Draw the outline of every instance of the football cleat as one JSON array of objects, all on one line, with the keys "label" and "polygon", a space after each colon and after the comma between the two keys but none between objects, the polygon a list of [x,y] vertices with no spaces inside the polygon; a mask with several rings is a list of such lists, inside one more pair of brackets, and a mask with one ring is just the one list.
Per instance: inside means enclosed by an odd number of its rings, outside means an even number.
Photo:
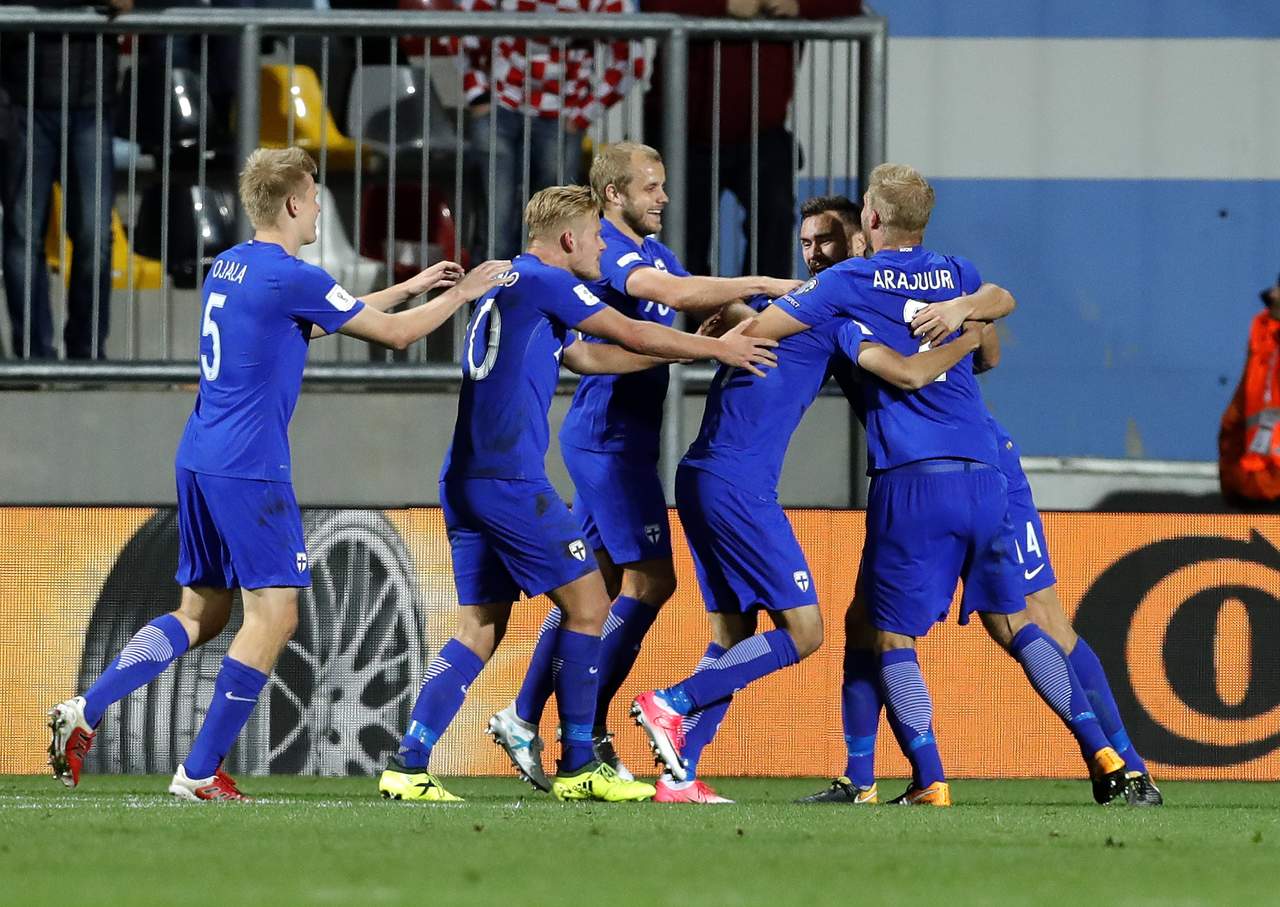
[{"label": "football cleat", "polygon": [[550,792],[553,787],[542,765],[542,753],[544,745],[537,726],[521,719],[516,713],[514,703],[491,717],[488,727],[488,733],[507,754],[520,777],[540,791]]},{"label": "football cleat", "polygon": [[800,804],[817,803],[858,804],[878,804],[878,790],[874,781],[869,787],[861,787],[854,785],[848,777],[841,776],[832,780],[828,788],[806,797],[793,801]]},{"label": "football cleat", "polygon": [[952,804],[948,782],[936,781],[924,788],[918,788],[913,784],[901,795],[892,799],[889,803],[904,805],[925,805],[939,807],[950,807]]},{"label": "football cleat", "polygon": [[392,756],[380,777],[378,787],[382,797],[386,799],[434,802],[463,802],[463,799],[447,791],[435,776],[424,769],[412,769],[404,766]]},{"label": "football cleat", "polygon": [[180,764],[168,788],[170,794],[179,799],[198,802],[203,801],[230,801],[251,802],[253,798],[247,796],[239,791],[233,778],[219,767],[213,776],[205,779],[191,779],[186,773],[184,765]]},{"label": "football cleat", "polygon": [[677,782],[669,775],[665,774],[657,780],[654,802],[674,803],[721,804],[732,804],[732,800],[718,795],[711,787],[700,780],[694,780],[683,782]]},{"label": "football cleat", "polygon": [[1162,794],[1149,773],[1129,772],[1126,776],[1128,783],[1125,794],[1127,804],[1131,806],[1162,806],[1164,801]]},{"label": "football cleat", "polygon": [[593,734],[592,742],[593,752],[596,759],[609,765],[623,781],[635,781],[634,775],[622,762],[613,744],[613,735],[605,731],[599,734]]},{"label": "football cleat", "polygon": [[52,768],[54,777],[68,787],[73,788],[78,785],[84,760],[95,738],[95,733],[84,718],[85,698],[74,697],[55,706],[48,711],[48,724],[51,734],[48,763]]},{"label": "football cleat", "polygon": [[1094,754],[1090,764],[1090,771],[1093,796],[1098,804],[1107,804],[1119,797],[1125,796],[1129,781],[1126,775],[1124,761],[1112,747],[1105,747]]},{"label": "football cleat", "polygon": [[611,766],[597,759],[574,771],[557,774],[552,785],[552,792],[558,800],[591,800],[609,802],[637,802],[652,799],[656,791],[654,786],[644,782],[632,780],[623,780]]},{"label": "football cleat", "polygon": [[671,707],[658,691],[644,692],[633,701],[631,712],[637,724],[643,728],[649,736],[654,754],[678,782],[687,780],[687,768],[680,754],[684,744],[683,716]]}]

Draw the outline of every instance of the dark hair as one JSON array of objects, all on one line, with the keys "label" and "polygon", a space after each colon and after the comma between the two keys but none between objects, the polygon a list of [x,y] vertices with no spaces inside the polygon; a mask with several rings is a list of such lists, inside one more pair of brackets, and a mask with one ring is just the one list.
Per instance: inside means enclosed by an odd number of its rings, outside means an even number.
[{"label": "dark hair", "polygon": [[821,214],[828,213],[836,216],[847,226],[856,229],[861,226],[860,216],[862,208],[860,204],[843,195],[810,197],[801,204],[800,211],[802,219]]}]

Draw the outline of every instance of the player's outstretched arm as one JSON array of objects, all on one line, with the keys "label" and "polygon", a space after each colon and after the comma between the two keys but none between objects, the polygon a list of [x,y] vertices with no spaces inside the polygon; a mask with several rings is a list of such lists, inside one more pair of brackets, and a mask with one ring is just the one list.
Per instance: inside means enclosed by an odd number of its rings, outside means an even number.
[{"label": "player's outstretched arm", "polygon": [[994,368],[999,364],[1001,352],[999,336],[995,324],[985,323],[982,330],[979,348],[975,354],[974,363],[974,373],[980,373],[988,371]]},{"label": "player's outstretched arm", "polygon": [[[464,274],[461,266],[451,261],[441,261],[422,271],[414,277],[386,289],[365,295],[361,299],[365,306],[384,312],[432,289],[453,287]],[[312,325],[311,338],[316,339],[328,335],[327,331],[317,325]]]},{"label": "player's outstretched arm", "polygon": [[637,354],[615,344],[590,342],[577,342],[564,349],[562,357],[562,364],[571,371],[579,375],[600,374],[625,374],[644,370],[660,365],[668,364],[671,360],[659,357]]},{"label": "player's outstretched arm", "polygon": [[913,334],[924,342],[935,343],[939,342],[961,327],[965,321],[976,321],[991,322],[1007,316],[1014,310],[1016,303],[1013,296],[1006,290],[994,284],[983,284],[976,292],[947,301],[926,305],[916,314],[912,321]]},{"label": "player's outstretched arm", "polygon": [[754,276],[727,278],[696,276],[681,276],[649,267],[634,269],[625,281],[628,294],[636,298],[651,300],[678,310],[701,316],[710,312],[729,302],[753,295],[764,295],[774,298],[790,293],[804,282],[796,280]]},{"label": "player's outstretched arm", "polygon": [[342,333],[401,350],[427,335],[448,321],[461,306],[480,297],[502,281],[511,265],[507,260],[485,261],[466,275],[461,281],[430,301],[405,311],[390,314],[366,306],[341,328]]},{"label": "player's outstretched arm", "polygon": [[668,359],[714,359],[724,364],[743,369],[764,378],[762,369],[776,365],[777,359],[771,348],[777,345],[776,341],[762,337],[747,336],[746,331],[755,321],[746,321],[719,338],[689,334],[650,322],[632,319],[609,307],[604,307],[577,325],[579,330],[616,343],[636,353]]},{"label": "player's outstretched arm", "polygon": [[906,357],[889,347],[875,342],[862,342],[859,348],[857,360],[859,366],[890,384],[903,390],[914,391],[924,388],[979,347],[983,324],[978,322],[967,322],[962,334],[954,340],[941,346]]},{"label": "player's outstretched arm", "polygon": [[720,337],[734,327],[743,322],[756,317],[757,313],[751,306],[739,301],[735,301],[724,306],[704,320],[697,330],[697,334],[713,337]]}]

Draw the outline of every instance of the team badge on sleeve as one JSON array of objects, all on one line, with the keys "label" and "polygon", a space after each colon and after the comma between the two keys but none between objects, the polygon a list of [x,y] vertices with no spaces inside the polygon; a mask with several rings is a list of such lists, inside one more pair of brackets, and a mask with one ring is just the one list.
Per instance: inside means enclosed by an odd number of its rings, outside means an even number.
[{"label": "team badge on sleeve", "polygon": [[633,263],[643,260],[638,252],[628,252],[617,259],[616,265],[621,268]]},{"label": "team badge on sleeve", "polygon": [[808,571],[798,570],[793,572],[793,580],[798,588],[803,592],[807,592],[811,583],[810,577]]},{"label": "team badge on sleeve", "polygon": [[818,278],[812,277],[799,287],[794,290],[791,295],[803,295],[813,290],[818,284]]},{"label": "team badge on sleeve", "polygon": [[326,301],[330,303],[337,310],[343,312],[349,311],[355,304],[357,300],[342,287],[338,284],[334,284],[325,297]]},{"label": "team badge on sleeve", "polygon": [[595,295],[583,284],[576,284],[573,289],[574,293],[582,302],[588,306],[592,306],[600,304],[600,299]]},{"label": "team badge on sleeve", "polygon": [[567,550],[570,555],[577,560],[585,562],[587,551],[586,545],[582,539],[576,539],[568,543]]}]

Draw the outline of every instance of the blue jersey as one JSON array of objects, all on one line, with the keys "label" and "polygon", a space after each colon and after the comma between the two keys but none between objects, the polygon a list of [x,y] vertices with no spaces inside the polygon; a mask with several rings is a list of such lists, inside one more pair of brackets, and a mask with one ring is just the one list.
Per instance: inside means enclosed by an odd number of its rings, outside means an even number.
[{"label": "blue jersey", "polygon": [[514,259],[508,279],[480,299],[467,330],[463,359],[463,380],[453,441],[442,468],[441,479],[468,478],[533,479],[545,477],[545,455],[549,444],[548,411],[557,384],[562,350],[574,341],[573,328],[600,310],[600,301],[587,286],[567,270],[546,265],[533,255],[523,254]]},{"label": "blue jersey", "polygon": [[[924,305],[976,291],[982,282],[973,264],[962,258],[946,256],[918,247],[879,251],[872,259],[852,258],[833,266],[774,303],[809,326],[820,326],[834,318],[853,318],[868,328],[874,339],[907,357],[926,348],[911,332],[910,321]],[[972,355],[966,357],[924,389],[910,392],[896,388],[868,373],[861,382],[867,432],[869,471],[874,472],[925,459],[940,458],[968,459],[998,466],[996,444],[972,365]]]},{"label": "blue jersey", "polygon": [[313,324],[332,334],[364,308],[325,272],[290,255],[278,244],[251,241],[233,247],[216,258],[203,284],[200,351],[201,377],[196,401],[175,456],[176,466],[200,474],[286,482],[292,480],[287,427],[296,405]]},{"label": "blue jersey", "polygon": [[[620,451],[657,458],[664,402],[668,384],[668,365],[659,365],[643,371],[622,375],[590,375],[582,377],[561,429],[561,444],[587,450]],[[602,277],[591,286],[600,299],[630,318],[652,321],[667,326],[674,322],[675,312],[667,306],[628,295],[626,281],[636,269],[650,267],[680,276],[689,275],[672,251],[650,236],[638,245],[605,219],[602,223],[602,236],[606,246],[601,258]]]},{"label": "blue jersey", "polygon": [[863,340],[876,340],[864,326],[853,320],[832,318],[810,330],[784,338],[775,350],[779,361],[762,379],[744,370],[720,366],[709,390],[699,434],[682,461],[684,465],[702,469],[763,498],[776,499],[776,491],[789,440],[828,377],[832,358],[841,353],[854,358]]}]

